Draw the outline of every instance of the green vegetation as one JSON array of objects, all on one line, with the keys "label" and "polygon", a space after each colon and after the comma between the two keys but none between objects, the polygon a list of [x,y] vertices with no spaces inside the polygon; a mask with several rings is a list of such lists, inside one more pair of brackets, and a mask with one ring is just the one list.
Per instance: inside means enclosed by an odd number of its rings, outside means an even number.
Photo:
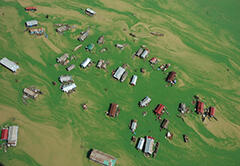
[{"label": "green vegetation", "polygon": [[[0,66],[0,94],[0,124],[19,124],[19,138],[17,147],[8,149],[7,153],[0,152],[0,161],[7,166],[64,165],[98,165],[88,160],[86,156],[89,149],[95,148],[117,157],[117,165],[121,166],[190,165],[223,165],[234,166],[239,164],[240,140],[239,127],[240,105],[240,55],[240,33],[239,10],[240,4],[237,0],[207,1],[196,2],[192,0],[179,1],[175,0],[120,0],[116,1],[110,0],[62,0],[54,1],[20,0],[16,1],[6,0],[1,0],[0,13],[0,58],[5,57],[19,63],[21,70],[15,74]],[[184,102],[193,109],[192,101],[195,94],[200,95],[208,106],[216,106],[218,121],[208,119],[203,123],[197,114],[189,114],[185,119],[185,124],[180,118],[176,118],[178,102]],[[156,159],[145,158],[142,153],[137,151],[130,141],[132,135],[127,126],[131,119],[138,119],[137,137],[149,135],[160,141],[160,147]],[[173,141],[169,141],[164,138],[166,131],[159,131],[160,125],[152,111],[160,103],[166,105],[170,114],[162,117],[170,120],[169,130],[174,133]],[[156,57],[160,59],[159,65],[163,63],[172,63],[169,71],[173,70],[177,72],[177,85],[173,87],[166,87],[165,79],[168,74],[156,70],[157,66],[152,68],[147,60],[152,57]],[[71,74],[77,86],[76,92],[70,95],[64,94],[60,91],[60,82],[53,86],[51,81],[57,81],[58,77],[64,74]],[[46,30],[49,38],[32,36],[25,32],[24,22],[35,18]],[[35,101],[29,100],[26,106],[22,101],[22,89],[33,85],[41,89],[44,93]],[[86,69],[80,69],[79,65],[87,56],[96,62],[101,58],[110,62],[107,71],[100,70],[93,66]],[[130,75],[124,83],[114,80],[111,76],[112,71],[125,62],[129,65],[128,71]],[[64,52],[78,57],[69,63],[77,65],[75,69],[69,72],[65,71],[66,66],[56,65],[56,57],[62,56]],[[118,118],[112,119],[104,116],[111,102],[118,103],[121,110]],[[150,57],[146,60],[135,58],[131,55],[142,45],[146,45],[150,50]],[[83,43],[82,48],[75,52],[71,51],[82,42],[76,40],[81,31],[85,31],[90,25],[90,35]],[[55,30],[57,22],[77,26],[74,30],[59,34]],[[138,108],[138,101],[147,95],[152,98],[151,104],[145,108]],[[85,15],[83,9],[88,7],[93,9],[98,13],[93,18]],[[138,75],[138,81],[135,87],[129,86],[130,77],[134,74]],[[23,10],[27,6],[36,6],[39,10],[34,13],[28,13]],[[102,45],[96,45],[97,38],[103,34],[106,42]],[[117,43],[129,45],[123,50],[119,50],[113,46]],[[95,44],[93,51],[89,52],[84,49],[90,42]],[[182,134],[187,134],[190,139],[189,145],[183,142]],[[158,32],[163,33],[164,37],[153,36],[149,32]],[[84,103],[88,103],[88,110],[84,112],[80,106]],[[137,35],[136,41],[129,35],[130,31]],[[142,67],[146,69],[146,74],[139,73]],[[98,52],[105,47],[109,50],[103,53]],[[148,112],[146,117],[141,116],[144,111]],[[44,17],[48,14],[49,18]]]}]

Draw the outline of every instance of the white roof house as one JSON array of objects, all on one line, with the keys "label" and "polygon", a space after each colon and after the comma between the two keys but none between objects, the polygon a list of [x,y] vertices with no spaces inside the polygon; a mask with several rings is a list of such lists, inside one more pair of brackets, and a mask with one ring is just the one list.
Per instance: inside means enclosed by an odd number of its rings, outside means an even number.
[{"label": "white roof house", "polygon": [[75,83],[70,83],[72,84],[62,85],[61,90],[62,88],[62,91],[67,93],[71,91],[77,87]]},{"label": "white roof house", "polygon": [[143,52],[145,50],[143,48],[139,48],[139,50],[134,54],[139,57]]},{"label": "white roof house", "polygon": [[138,150],[142,150],[145,142],[145,138],[143,138],[141,137],[138,143],[137,148]]},{"label": "white roof house", "polygon": [[153,152],[154,142],[154,138],[149,136],[147,136],[146,139],[146,143],[144,151],[144,153],[147,153],[151,155]]},{"label": "white roof house", "polygon": [[133,120],[131,124],[131,131],[134,132],[135,132],[135,131],[137,127],[137,120]]},{"label": "white roof house", "polygon": [[63,75],[59,77],[59,81],[62,83],[64,82],[68,82],[73,81],[72,76],[67,75]]},{"label": "white roof house", "polygon": [[148,48],[147,50],[146,48],[141,55],[140,57],[144,59],[145,58],[146,58],[149,52]]},{"label": "white roof house", "polygon": [[96,12],[89,8],[88,8],[84,11],[88,14],[91,15],[91,16],[96,14]]},{"label": "white roof house", "polygon": [[147,96],[143,99],[143,100],[139,102],[140,107],[145,107],[151,102],[151,98]]},{"label": "white roof house", "polygon": [[1,64],[13,72],[16,72],[19,68],[19,67],[16,63],[9,60],[9,59],[5,57],[0,60],[0,64]]},{"label": "white roof house", "polygon": [[88,57],[85,61],[84,60],[80,66],[83,68],[86,68],[89,64],[91,61],[90,57],[89,59]]},{"label": "white roof house", "polygon": [[117,79],[118,80],[120,80],[121,76],[124,74],[125,70],[124,68],[120,66],[114,74],[113,77]]},{"label": "white roof house", "polygon": [[133,75],[131,80],[130,83],[130,84],[135,86],[136,85],[137,79],[138,77],[135,75]]},{"label": "white roof house", "polygon": [[16,146],[17,145],[18,131],[18,126],[10,126],[8,130],[8,144],[12,146]]},{"label": "white roof house", "polygon": [[25,23],[27,27],[37,26],[38,25],[38,21],[36,20],[32,20],[30,21],[26,21]]}]

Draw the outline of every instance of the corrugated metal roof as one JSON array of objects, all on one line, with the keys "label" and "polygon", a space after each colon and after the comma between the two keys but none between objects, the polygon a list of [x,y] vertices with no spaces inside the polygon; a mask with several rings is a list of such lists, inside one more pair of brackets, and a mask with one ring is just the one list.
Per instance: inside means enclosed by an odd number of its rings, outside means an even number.
[{"label": "corrugated metal roof", "polygon": [[72,90],[76,88],[77,87],[75,83],[70,83],[72,84],[63,85],[62,87],[62,91],[66,92],[67,93]]},{"label": "corrugated metal roof", "polygon": [[141,137],[138,143],[137,148],[137,149],[142,150],[143,149],[144,141],[145,143],[145,138],[143,138]]},{"label": "corrugated metal roof", "polygon": [[116,159],[115,157],[105,153],[95,149],[93,150],[92,150],[90,155],[89,158],[94,161],[104,165],[107,166],[114,166],[116,163]]},{"label": "corrugated metal roof", "polygon": [[96,12],[89,8],[88,9],[87,7],[86,12],[88,12],[94,15],[96,14]]},{"label": "corrugated metal roof", "polygon": [[1,140],[7,140],[8,138],[8,129],[7,128],[3,128],[1,132]]},{"label": "corrugated metal roof", "polygon": [[79,65],[83,68],[86,68],[87,66],[91,61],[90,57],[89,59],[88,57],[84,62],[83,61],[81,65]]},{"label": "corrugated metal roof", "polygon": [[19,68],[19,66],[15,63],[9,60],[9,59],[5,57],[1,59],[0,62],[1,64],[13,72],[16,72]]},{"label": "corrugated metal roof", "polygon": [[12,145],[12,146],[16,146],[17,145],[18,131],[18,126],[10,126],[8,132],[8,143]]},{"label": "corrugated metal roof", "polygon": [[136,85],[137,79],[138,78],[137,75],[133,75],[130,83],[132,85]]},{"label": "corrugated metal roof", "polygon": [[152,154],[153,153],[154,139],[154,138],[147,136],[146,139],[146,143],[144,151],[144,153],[147,153]]},{"label": "corrugated metal roof", "polygon": [[145,107],[151,102],[151,98],[147,96],[141,101],[140,100],[140,105],[141,107]]},{"label": "corrugated metal roof", "polygon": [[26,23],[25,23],[27,27],[30,27],[38,25],[38,21],[36,20],[29,20],[31,21],[26,21]]},{"label": "corrugated metal roof", "polygon": [[120,80],[121,77],[125,71],[125,69],[124,68],[120,66],[120,68],[119,66],[117,70],[114,74],[113,77],[117,79],[118,80]]}]

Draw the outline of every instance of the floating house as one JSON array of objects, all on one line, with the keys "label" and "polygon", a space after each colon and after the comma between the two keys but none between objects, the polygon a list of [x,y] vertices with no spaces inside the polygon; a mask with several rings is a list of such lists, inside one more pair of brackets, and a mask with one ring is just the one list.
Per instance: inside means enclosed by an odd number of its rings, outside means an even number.
[{"label": "floating house", "polygon": [[170,121],[166,119],[165,118],[161,124],[161,129],[167,129],[169,122]]},{"label": "floating house", "polygon": [[137,147],[138,150],[143,150],[143,147],[145,142],[145,138],[141,137],[139,140]]},{"label": "floating house", "polygon": [[214,117],[215,115],[215,107],[212,107],[212,105],[209,109],[209,115],[210,117]]},{"label": "floating house", "polygon": [[133,120],[132,119],[130,128],[132,132],[133,133],[134,133],[137,127],[137,120]]},{"label": "floating house", "polygon": [[98,150],[94,149],[93,149],[90,154],[89,158],[91,158],[89,159],[105,166],[115,166],[116,162],[117,159],[113,156],[110,155]]},{"label": "floating house", "polygon": [[35,7],[27,7],[26,6],[25,11],[37,11],[37,8]]},{"label": "floating house", "polygon": [[104,44],[104,36],[100,36],[97,41],[97,44]]},{"label": "floating house", "polygon": [[176,72],[173,71],[169,72],[169,73],[167,77],[166,81],[172,84],[174,84],[176,76]]},{"label": "floating house", "polygon": [[90,16],[94,16],[96,13],[96,12],[89,8],[87,8],[86,10],[85,8],[85,13]]},{"label": "floating house", "polygon": [[119,105],[114,103],[111,103],[110,106],[108,113],[108,116],[113,117],[119,116],[118,115],[120,111],[119,106]]},{"label": "floating house", "polygon": [[64,92],[69,93],[71,92],[77,87],[75,83],[71,83],[69,84],[65,84],[61,86],[61,90]]},{"label": "floating house", "polygon": [[38,21],[36,20],[32,20],[30,21],[26,21],[25,23],[26,27],[30,27],[37,26],[38,25]]},{"label": "floating house", "polygon": [[71,29],[72,28],[68,25],[64,25],[59,27],[56,29],[57,32],[62,33]]},{"label": "floating house", "polygon": [[144,153],[147,154],[152,155],[154,148],[154,138],[149,136],[146,136],[146,144],[144,149]]},{"label": "floating house", "polygon": [[84,61],[83,61],[81,65],[79,65],[83,68],[85,68],[91,63],[91,59],[89,58],[88,58]]},{"label": "floating house", "polygon": [[9,59],[5,57],[0,60],[0,64],[7,68],[13,72],[16,72],[19,68],[19,67],[16,63],[9,60]]},{"label": "floating house", "polygon": [[120,81],[123,82],[125,81],[128,75],[128,72],[126,70],[123,75],[121,77]]},{"label": "floating house", "polygon": [[23,91],[23,93],[27,96],[32,98],[35,99],[38,97],[38,93],[36,93],[36,92],[29,88],[24,88]]},{"label": "floating house", "polygon": [[119,68],[118,66],[118,68],[114,74],[113,77],[118,80],[120,80],[120,79],[124,73],[125,71],[125,69],[124,68],[120,66]]},{"label": "floating house", "polygon": [[8,145],[12,146],[16,146],[17,145],[18,133],[18,128],[20,127],[16,126],[10,126],[8,130]]},{"label": "floating house", "polygon": [[163,104],[158,104],[154,111],[156,115],[157,115],[161,116],[163,113],[163,109],[164,111],[165,107]]},{"label": "floating house", "polygon": [[145,107],[148,106],[151,101],[151,98],[147,96],[144,98],[144,99],[139,102],[139,106],[141,107]]},{"label": "floating house", "polygon": [[88,51],[92,51],[95,45],[92,43],[90,44],[88,44],[85,49]]},{"label": "floating house", "polygon": [[29,29],[29,33],[32,35],[43,35],[44,33],[44,28],[40,27],[42,28],[33,28]]},{"label": "floating house", "polygon": [[198,101],[197,104],[197,113],[199,114],[203,114],[204,112],[204,103],[200,101]]},{"label": "floating house", "polygon": [[75,65],[73,64],[66,68],[67,71],[70,71],[74,69],[75,67]]},{"label": "floating house", "polygon": [[1,140],[7,140],[8,138],[8,128],[3,128],[1,131]]},{"label": "floating house", "polygon": [[137,81],[137,77],[138,79],[137,75],[133,75],[131,79],[130,84],[131,85],[135,86]]},{"label": "floating house", "polygon": [[59,81],[62,83],[71,82],[73,81],[72,76],[67,75],[63,75],[59,77]]},{"label": "floating house", "polygon": [[66,53],[65,54],[58,58],[57,57],[57,62],[63,64],[66,62],[69,57],[69,55],[70,54]]}]

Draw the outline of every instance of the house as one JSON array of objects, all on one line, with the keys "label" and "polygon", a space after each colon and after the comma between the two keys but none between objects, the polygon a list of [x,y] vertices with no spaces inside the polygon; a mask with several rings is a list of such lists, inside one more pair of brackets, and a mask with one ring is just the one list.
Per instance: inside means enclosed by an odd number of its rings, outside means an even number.
[{"label": "house", "polygon": [[210,117],[214,117],[215,115],[215,107],[212,107],[212,105],[209,109],[209,115]]},{"label": "house", "polygon": [[124,82],[126,79],[128,75],[128,72],[126,70],[121,77],[120,82]]},{"label": "house", "polygon": [[149,52],[150,51],[146,48],[145,48],[141,55],[139,56],[144,59],[148,56]]},{"label": "house", "polygon": [[165,118],[161,124],[161,129],[167,129],[169,122],[170,121],[166,119]]},{"label": "house", "polygon": [[73,64],[66,68],[67,71],[70,71],[74,69],[75,67],[75,65]]},{"label": "house", "polygon": [[72,76],[67,75],[63,75],[59,77],[59,81],[62,83],[71,82],[73,82]]},{"label": "house", "polygon": [[0,64],[1,64],[5,67],[12,71],[12,72],[16,72],[19,68],[19,67],[16,63],[9,60],[9,59],[5,57],[0,60]]},{"label": "house", "polygon": [[97,44],[104,44],[104,36],[100,36],[97,41]]},{"label": "house", "polygon": [[133,133],[134,133],[137,127],[137,120],[131,120],[131,123],[130,128],[132,132]]},{"label": "house", "polygon": [[38,97],[38,93],[36,93],[37,91],[36,92],[31,88],[24,88],[23,93],[27,96],[32,98],[35,99]]},{"label": "house", "polygon": [[83,41],[88,37],[89,33],[89,29],[86,31],[81,33],[81,36],[79,37],[78,38],[79,41]]},{"label": "house", "polygon": [[18,128],[20,127],[16,126],[10,126],[8,130],[8,145],[12,146],[16,146],[17,145],[18,133]]},{"label": "house", "polygon": [[118,115],[120,111],[119,106],[119,105],[114,103],[111,103],[110,106],[108,113],[108,116],[113,117],[119,116]]},{"label": "house", "polygon": [[141,137],[139,140],[137,147],[138,150],[143,150],[143,147],[145,142],[145,138]]},{"label": "house", "polygon": [[66,31],[71,29],[72,28],[68,25],[64,25],[59,27],[56,29],[57,32],[62,33]]},{"label": "house", "polygon": [[176,72],[173,71],[169,72],[169,73],[167,77],[166,81],[172,84],[174,84],[176,76]]},{"label": "house", "polygon": [[148,106],[151,101],[151,98],[147,96],[144,98],[144,99],[139,102],[139,106],[141,107],[145,107]]},{"label": "house", "polygon": [[85,13],[90,16],[94,16],[96,13],[96,12],[89,8],[87,8],[86,10],[85,8]]},{"label": "house", "polygon": [[144,151],[145,154],[152,155],[154,146],[154,138],[150,136],[146,136],[146,142],[145,146]]},{"label": "house", "polygon": [[88,44],[85,49],[88,51],[92,51],[95,45],[92,43],[90,44]]},{"label": "house", "polygon": [[156,64],[158,60],[157,59],[155,56],[154,58],[152,58],[148,61],[152,64]]},{"label": "house", "polygon": [[29,33],[32,35],[43,35],[44,33],[44,28],[40,27],[42,28],[31,28],[29,29]]},{"label": "house", "polygon": [[142,54],[144,50],[141,46],[135,54],[135,56],[141,57],[139,56]]},{"label": "house", "polygon": [[185,103],[180,103],[179,106],[178,110],[183,114],[187,112],[187,108]]},{"label": "house", "polygon": [[100,59],[97,64],[96,67],[98,68],[102,68],[103,63],[104,65],[104,60]]},{"label": "house", "polygon": [[133,75],[131,79],[130,84],[131,85],[135,86],[137,81],[137,77],[138,79],[137,75]]},{"label": "house", "polygon": [[57,59],[57,63],[59,63],[64,64],[67,60],[69,58],[69,54],[67,53],[65,53],[65,54],[58,58]]},{"label": "house", "polygon": [[105,166],[115,166],[116,162],[117,159],[113,156],[110,155],[98,150],[94,149],[90,152],[89,158],[91,158],[89,159]]},{"label": "house", "polygon": [[37,11],[37,8],[35,7],[27,7],[26,6],[25,11]]},{"label": "house", "polygon": [[32,20],[30,21],[26,21],[25,23],[26,27],[30,27],[37,26],[38,25],[38,21],[36,20]]},{"label": "house", "polygon": [[118,66],[118,68],[114,74],[113,77],[118,80],[120,80],[120,79],[124,73],[125,71],[125,69],[124,68],[120,66],[119,68]]},{"label": "house", "polygon": [[64,92],[68,93],[71,92],[77,87],[75,83],[71,83],[69,84],[65,84],[61,86],[61,90]]},{"label": "house", "polygon": [[198,114],[203,114],[204,112],[204,103],[200,101],[197,101],[197,110],[196,110]]},{"label": "house", "polygon": [[163,104],[158,104],[154,111],[156,115],[157,115],[161,116],[163,113],[163,109],[164,111],[165,107]]},{"label": "house", "polygon": [[83,68],[85,68],[91,63],[91,59],[89,58],[88,58],[84,61],[83,61],[81,65],[79,65]]},{"label": "house", "polygon": [[8,128],[3,128],[1,131],[1,140],[7,140],[8,138]]}]

